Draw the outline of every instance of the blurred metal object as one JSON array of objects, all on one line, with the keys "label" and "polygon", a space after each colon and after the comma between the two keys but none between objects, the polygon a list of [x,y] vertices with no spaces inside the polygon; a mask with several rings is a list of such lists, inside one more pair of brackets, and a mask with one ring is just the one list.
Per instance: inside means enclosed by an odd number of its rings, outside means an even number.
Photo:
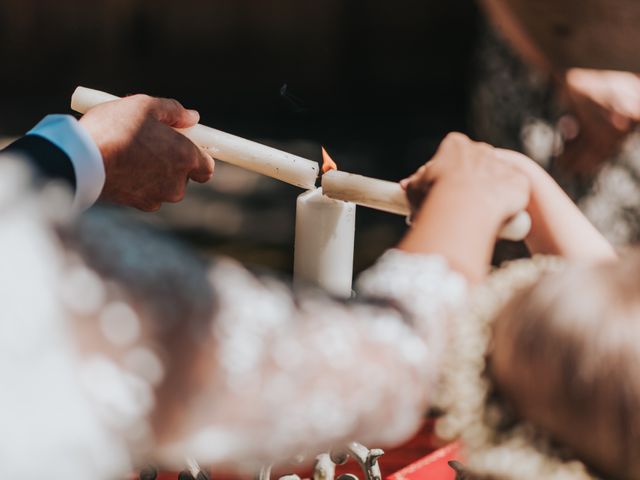
[{"label": "blurred metal object", "polygon": [[342,465],[346,463],[348,461],[349,455],[348,451],[347,451],[343,449],[335,449],[337,450],[332,449],[329,453],[330,456],[332,461],[337,465]]},{"label": "blurred metal object", "polygon": [[266,465],[268,466],[263,466],[256,477],[256,480],[270,480],[271,476],[272,465]]},{"label": "blurred metal object", "polygon": [[209,480],[209,476],[203,471],[196,460],[192,458],[188,458],[186,464],[187,462],[187,470],[181,473],[187,473],[186,478],[188,479],[190,478],[194,480]]},{"label": "blurred metal object", "polygon": [[543,63],[556,70],[577,67],[633,71],[640,72],[640,56],[637,51],[637,46],[640,42],[640,3],[635,0],[480,0],[497,26],[526,58],[537,63]]},{"label": "blurred metal object", "polygon": [[152,466],[148,466],[141,470],[139,474],[139,480],[156,480],[158,475],[158,472],[156,468]]},{"label": "blurred metal object", "polygon": [[356,442],[351,442],[348,447],[348,449],[352,457],[357,461],[365,476],[365,480],[381,480],[382,476],[378,460],[385,452],[381,449],[370,449]]},{"label": "blurred metal object", "polygon": [[313,480],[334,480],[335,476],[335,472],[336,464],[328,453],[324,453],[317,456],[316,459],[313,472]]},{"label": "blurred metal object", "polygon": [[279,480],[301,480],[301,477],[296,474],[292,474],[290,475],[281,476]]},{"label": "blurred metal object", "polygon": [[[363,473],[363,480],[381,480],[382,476],[378,460],[385,452],[381,449],[370,449],[356,442],[351,442],[346,448],[342,449],[333,450],[328,453],[319,454],[316,458],[313,469],[312,480],[334,480],[335,476],[336,466],[346,464],[350,456],[356,461]],[[255,476],[256,480],[271,480],[272,464],[261,468],[260,472]],[[336,480],[360,480],[355,474],[347,473],[339,476]],[[289,475],[280,476],[277,480],[301,480],[297,474],[287,474]]]}]

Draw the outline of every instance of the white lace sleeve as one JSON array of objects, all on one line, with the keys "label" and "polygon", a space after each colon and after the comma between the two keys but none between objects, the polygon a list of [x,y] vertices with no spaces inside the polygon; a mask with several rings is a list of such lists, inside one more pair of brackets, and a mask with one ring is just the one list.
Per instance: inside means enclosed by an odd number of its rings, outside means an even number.
[{"label": "white lace sleeve", "polygon": [[222,261],[210,271],[210,279],[218,302],[217,311],[204,340],[208,370],[203,374],[201,390],[184,404],[180,435],[172,436],[161,450],[163,459],[177,461],[185,455],[191,455],[206,463],[232,462],[253,468],[259,463],[306,451],[314,452],[352,440],[381,446],[398,443],[415,431],[427,408],[445,341],[447,312],[464,301],[466,288],[463,278],[450,271],[442,259],[434,256],[415,256],[392,250],[360,278],[358,302],[335,302],[320,293],[304,293],[295,300],[284,285],[269,279],[258,279],[235,263]]},{"label": "white lace sleeve", "polygon": [[[97,405],[88,394],[82,379],[83,362],[74,344],[72,326],[62,304],[59,287],[64,277],[64,254],[51,227],[52,213],[70,209],[70,195],[55,188],[48,188],[39,200],[24,193],[29,191],[29,174],[21,163],[4,157],[0,163],[0,443],[0,478],[114,479],[132,466],[125,428],[111,427],[98,412]],[[113,389],[113,395],[117,396],[122,390]]]},{"label": "white lace sleeve", "polygon": [[[358,300],[343,303],[311,289],[294,296],[287,285],[271,277],[257,277],[235,262],[221,259],[208,269],[190,254],[134,226],[94,213],[82,220],[76,229],[52,228],[46,214],[26,197],[12,203],[0,196],[0,282],[3,316],[0,328],[0,424],[6,441],[0,455],[0,478],[18,478],[25,467],[37,477],[109,479],[123,473],[135,463],[152,461],[180,468],[188,456],[201,462],[254,470],[258,465],[302,452],[313,453],[352,440],[381,446],[401,441],[415,430],[428,404],[445,341],[447,312],[465,299],[465,282],[438,257],[390,252],[360,278]],[[49,198],[43,204],[56,208]]]}]

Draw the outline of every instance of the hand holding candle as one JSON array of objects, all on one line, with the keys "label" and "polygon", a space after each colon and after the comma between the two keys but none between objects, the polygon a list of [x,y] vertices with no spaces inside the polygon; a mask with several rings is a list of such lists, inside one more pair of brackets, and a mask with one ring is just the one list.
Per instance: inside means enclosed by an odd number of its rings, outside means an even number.
[{"label": "hand holding candle", "polygon": [[[214,158],[285,182],[305,189],[314,188],[319,170],[317,163],[291,154],[198,124],[192,127],[178,130],[195,144],[206,149]],[[71,102],[71,109],[83,114],[97,105],[119,99],[116,96],[103,92],[78,86],[73,95]]]},{"label": "hand holding candle", "polygon": [[[399,183],[381,180],[350,173],[338,171],[335,163],[323,148],[323,167],[322,186],[324,194],[333,199],[353,202],[360,205],[379,210],[400,215],[407,216],[411,215],[411,208],[406,193]],[[507,240],[520,241],[526,237],[531,227],[531,220],[528,214],[523,211],[513,216],[503,227],[499,233],[499,238]]]},{"label": "hand holding candle", "polygon": [[415,212],[412,228],[407,231],[397,248],[410,253],[441,255],[450,267],[462,274],[472,283],[481,282],[489,272],[497,235],[503,225],[531,203],[532,183],[528,175],[503,156],[500,150],[481,143],[473,142],[463,135],[453,133],[444,139],[434,157],[405,182],[408,197]]},{"label": "hand holding candle", "polygon": [[[83,175],[83,170],[78,170],[76,197],[84,198],[83,205],[89,205],[93,198],[86,196],[89,188],[103,201],[132,207],[147,211],[155,211],[165,202],[178,202],[182,200],[189,180],[204,183],[211,179],[214,168],[214,161],[208,154],[175,130],[175,128],[187,128],[197,124],[199,116],[196,112],[187,110],[174,100],[135,95],[118,101],[105,103],[92,109],[80,119],[79,123],[95,144],[99,153],[96,162],[82,161],[82,166],[95,166],[94,175]],[[101,172],[97,164],[100,155],[104,171],[104,182],[99,192],[100,183],[97,179]]]}]

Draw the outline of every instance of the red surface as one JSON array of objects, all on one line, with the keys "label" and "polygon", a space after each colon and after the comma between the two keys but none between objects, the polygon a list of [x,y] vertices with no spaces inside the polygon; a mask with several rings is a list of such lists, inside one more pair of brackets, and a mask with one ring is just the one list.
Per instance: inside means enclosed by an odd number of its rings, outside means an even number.
[{"label": "red surface", "polygon": [[[433,435],[433,423],[428,420],[418,433],[411,440],[396,448],[386,450],[384,455],[379,459],[384,480],[455,480],[455,472],[446,463],[451,460],[459,459],[459,445],[455,443],[439,448],[438,442]],[[350,462],[343,466],[339,466],[336,471],[336,476],[347,472],[356,474],[358,478],[362,478],[361,472],[355,463]],[[217,473],[212,476],[216,480],[247,480],[234,476]],[[178,473],[160,473],[157,480],[177,480]],[[295,472],[303,478],[310,478],[311,470],[308,468]],[[271,478],[277,478],[278,473],[274,473]],[[283,473],[293,473],[289,471]]]},{"label": "red surface", "polygon": [[447,463],[452,460],[460,460],[460,445],[456,442],[441,448],[424,457],[389,476],[384,480],[455,480],[456,473]]}]

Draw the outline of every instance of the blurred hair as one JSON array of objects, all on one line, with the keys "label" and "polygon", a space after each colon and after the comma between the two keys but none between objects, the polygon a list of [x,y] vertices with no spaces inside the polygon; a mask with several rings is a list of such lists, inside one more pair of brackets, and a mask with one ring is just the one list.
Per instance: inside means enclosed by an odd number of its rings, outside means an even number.
[{"label": "blurred hair", "polygon": [[561,272],[546,275],[539,282],[515,295],[496,319],[494,341],[491,357],[492,374],[499,389],[520,415],[545,431],[596,469],[618,478],[640,478],[640,280],[640,252],[635,252],[620,262],[590,266],[573,266]]}]

